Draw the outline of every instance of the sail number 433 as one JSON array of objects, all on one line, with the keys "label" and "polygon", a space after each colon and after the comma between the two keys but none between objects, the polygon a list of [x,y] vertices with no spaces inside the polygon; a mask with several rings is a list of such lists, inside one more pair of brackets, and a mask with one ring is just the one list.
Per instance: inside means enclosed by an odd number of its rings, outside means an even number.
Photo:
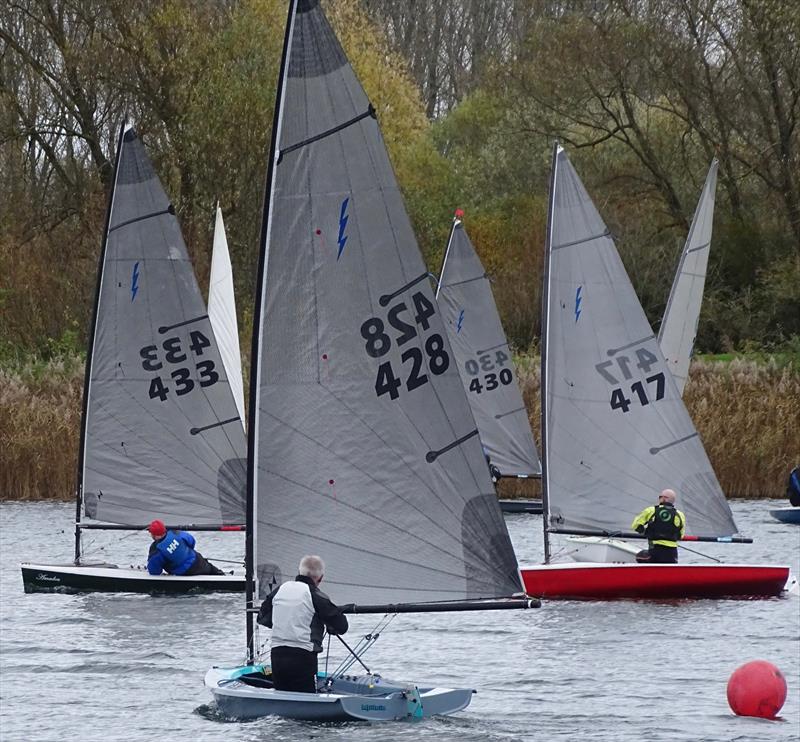
[{"label": "sail number 433", "polygon": [[663,398],[665,391],[665,376],[663,372],[658,372],[646,377],[644,384],[640,379],[628,385],[623,382],[633,380],[633,373],[632,368],[637,368],[648,374],[658,362],[658,358],[654,354],[643,348],[637,348],[635,352],[635,360],[625,355],[618,355],[612,360],[605,361],[594,365],[597,372],[608,382],[614,386],[610,395],[610,407],[615,410],[620,410],[624,413],[629,412],[632,402],[637,401],[643,406]]},{"label": "sail number 433", "polygon": [[[149,345],[141,348],[139,352],[144,370],[152,372],[162,370],[165,363],[172,365],[182,365],[169,373],[174,386],[175,395],[180,396],[190,393],[196,386],[191,370],[183,365],[188,359],[188,353],[182,349],[180,337],[175,336],[162,341],[163,362],[157,345]],[[202,387],[212,386],[220,379],[212,360],[200,360],[195,365],[196,382]],[[171,389],[159,375],[151,378],[148,393],[150,399],[158,399],[165,402]],[[190,333],[190,342],[187,350],[196,356],[201,356],[204,349],[212,346],[209,340],[201,331],[195,330]]]}]

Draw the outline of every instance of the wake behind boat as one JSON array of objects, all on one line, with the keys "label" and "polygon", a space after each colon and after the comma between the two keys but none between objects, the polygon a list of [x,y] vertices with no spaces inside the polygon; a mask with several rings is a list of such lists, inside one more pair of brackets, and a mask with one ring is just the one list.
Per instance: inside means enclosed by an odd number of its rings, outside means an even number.
[{"label": "wake behind boat", "polygon": [[384,630],[368,632],[334,673],[318,676],[318,693],[276,691],[260,659],[260,636],[252,616],[272,589],[293,576],[303,555],[318,553],[327,562],[326,583],[331,599],[355,613],[526,608],[537,602],[510,597],[521,592],[518,567],[429,279],[378,127],[377,114],[356,77],[318,1],[294,0],[290,5],[280,71],[263,218],[252,351],[248,451],[246,634],[248,664],[209,670],[204,680],[219,710],[228,717],[249,718],[270,714],[312,720],[372,719],[416,719],[459,711],[471,701],[472,688],[444,689],[428,684],[387,681],[371,671],[355,677],[349,669]]},{"label": "wake behind boat", "polygon": [[241,415],[234,400],[212,326],[172,206],[133,127],[123,126],[118,140],[114,180],[108,206],[86,366],[76,497],[75,554],[73,565],[22,564],[24,591],[55,590],[87,591],[125,589],[184,592],[188,591],[242,589],[243,574],[217,578],[132,575],[124,568],[83,563],[82,534],[85,529],[142,531],[153,518],[164,521],[171,528],[225,531],[243,530],[244,516],[246,446]]},{"label": "wake behind boat", "polygon": [[789,579],[789,567],[753,565],[551,564],[550,534],[642,539],[641,535],[628,531],[631,521],[664,487],[675,489],[692,533],[685,541],[743,542],[726,500],[607,229],[561,146],[554,147],[545,265],[542,358],[542,446],[545,564],[520,570],[528,594],[552,598],[605,599],[632,597],[762,597],[780,594]]}]

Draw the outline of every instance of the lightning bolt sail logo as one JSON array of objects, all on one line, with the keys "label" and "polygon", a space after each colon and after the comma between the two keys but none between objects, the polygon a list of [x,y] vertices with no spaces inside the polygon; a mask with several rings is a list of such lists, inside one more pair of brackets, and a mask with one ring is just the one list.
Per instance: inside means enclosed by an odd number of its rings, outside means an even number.
[{"label": "lightning bolt sail logo", "polygon": [[345,234],[345,230],[348,222],[347,208],[349,203],[349,197],[344,199],[341,206],[339,222],[338,243],[338,248],[337,261],[341,257],[348,238]]},{"label": "lightning bolt sail logo", "polygon": [[131,299],[132,303],[135,299],[139,288],[138,284],[139,274],[139,260],[134,264],[131,279]]},{"label": "lightning bolt sail logo", "polygon": [[582,310],[581,309],[582,295],[581,297],[582,286],[579,286],[576,291],[575,300],[575,322],[577,323]]},{"label": "lightning bolt sail logo", "polygon": [[459,314],[457,322],[457,335],[461,331],[463,323],[464,318],[465,310],[462,309]]}]

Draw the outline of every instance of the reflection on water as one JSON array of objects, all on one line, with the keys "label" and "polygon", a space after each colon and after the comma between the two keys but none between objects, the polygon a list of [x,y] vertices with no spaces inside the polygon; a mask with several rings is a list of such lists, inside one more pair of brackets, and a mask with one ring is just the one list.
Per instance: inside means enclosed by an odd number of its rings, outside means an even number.
[{"label": "reflection on water", "polygon": [[[0,641],[0,737],[1,741],[149,740],[168,731],[199,742],[267,740],[415,740],[646,740],[797,740],[800,721],[800,596],[762,601],[576,602],[545,602],[540,610],[485,613],[401,615],[364,660],[387,677],[474,687],[478,692],[468,710],[453,717],[379,727],[358,723],[323,725],[264,718],[243,724],[220,718],[201,682],[209,665],[238,663],[244,659],[245,628],[242,598],[236,595],[168,596],[23,594],[19,565],[22,560],[70,561],[72,504],[2,503],[0,539]],[[735,515],[742,532],[757,539],[753,546],[699,545],[697,550],[730,562],[789,563],[797,573],[800,559],[800,527],[777,523],[767,514],[777,501],[733,503]],[[724,694],[728,677],[738,665],[755,658],[769,659],[783,670],[790,686],[782,723],[733,717]],[[144,564],[149,544],[147,533],[91,532],[92,557],[125,564]],[[514,514],[506,519],[521,564],[541,560],[541,517]],[[242,559],[243,534],[198,533],[199,548],[211,559]],[[366,634],[381,617],[352,617],[351,635]],[[702,562],[700,555],[683,553],[682,562]],[[330,662],[343,658],[337,646]]]}]

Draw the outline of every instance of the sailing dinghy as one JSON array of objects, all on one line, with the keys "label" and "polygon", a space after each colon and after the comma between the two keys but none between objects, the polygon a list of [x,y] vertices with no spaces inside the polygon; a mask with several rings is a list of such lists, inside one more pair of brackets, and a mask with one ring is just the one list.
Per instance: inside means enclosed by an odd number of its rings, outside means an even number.
[{"label": "sailing dinghy", "polygon": [[266,667],[258,662],[253,614],[273,587],[293,577],[304,554],[320,554],[327,564],[325,590],[338,605],[352,603],[347,612],[372,613],[529,607],[531,601],[511,597],[521,591],[516,559],[488,473],[476,429],[429,280],[372,108],[319,4],[313,0],[294,0],[290,5],[280,71],[264,209],[254,326],[248,433],[247,580],[246,604],[248,664],[208,670],[204,680],[222,714],[236,719],[270,715],[320,721],[417,719],[462,710],[474,691],[389,681],[371,672],[361,676],[346,675],[346,666],[319,678],[318,694],[274,690]]},{"label": "sailing dinghy", "polygon": [[685,541],[742,542],[729,507],[607,229],[563,149],[556,144],[553,156],[545,263],[542,357],[542,446],[545,565],[521,568],[526,593],[553,598],[596,599],[635,598],[763,597],[781,594],[789,578],[788,566],[550,563],[550,534],[565,534],[642,539],[628,528],[635,515],[654,502],[658,492],[668,487],[678,492],[678,506],[686,515],[691,535]]},{"label": "sailing dinghy", "polygon": [[[718,166],[715,158],[711,163],[680,259],[658,334],[658,343],[679,393],[682,397],[688,375],[701,308],[711,242]],[[570,557],[578,561],[633,562],[639,549],[625,541],[601,537],[567,537],[567,541],[571,546]]]},{"label": "sailing dinghy", "polygon": [[243,530],[246,471],[246,447],[241,414],[235,402],[213,330],[181,234],[175,212],[133,127],[123,126],[118,143],[113,187],[108,207],[87,360],[78,470],[74,563],[62,565],[27,563],[21,565],[25,591],[122,591],[137,592],[244,591],[244,574],[188,576],[150,575],[146,569],[91,562],[82,558],[82,532],[87,529],[140,531],[155,517],[165,522],[169,528],[202,531]]},{"label": "sailing dinghy", "polygon": [[[527,412],[517,380],[511,353],[493,296],[490,281],[463,226],[460,209],[454,218],[440,274],[436,296],[445,324],[457,367],[479,431],[483,447],[496,472],[495,477],[536,478],[541,477],[541,468]],[[502,512],[541,512],[540,500],[500,500]]]}]

